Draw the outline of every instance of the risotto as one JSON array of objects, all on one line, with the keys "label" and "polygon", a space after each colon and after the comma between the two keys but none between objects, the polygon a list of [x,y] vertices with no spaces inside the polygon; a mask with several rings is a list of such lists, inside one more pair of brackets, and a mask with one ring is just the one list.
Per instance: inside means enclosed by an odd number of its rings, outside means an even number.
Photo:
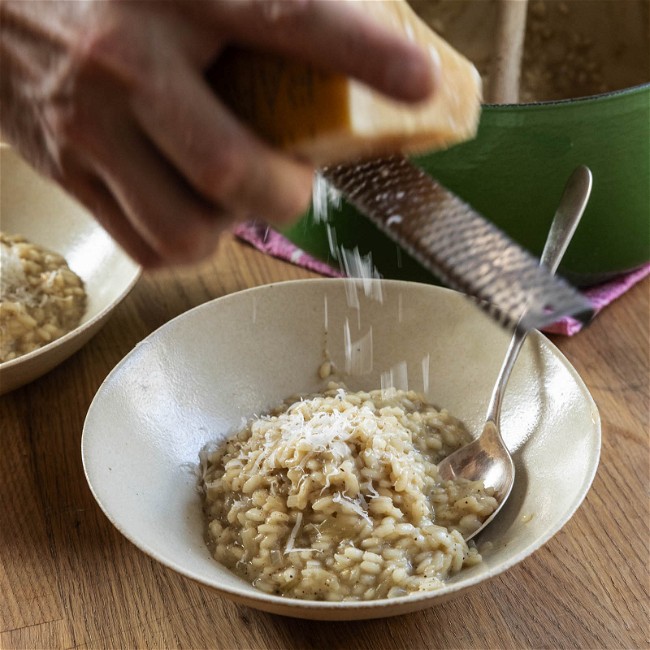
[{"label": "risotto", "polygon": [[35,350],[74,329],[79,323],[86,309],[87,299],[82,280],[71,270],[62,256],[28,241],[23,236],[0,233],[1,290],[0,295],[0,362],[8,361]]},{"label": "risotto", "polygon": [[447,577],[482,560],[474,545],[465,543],[463,535],[472,532],[497,508],[493,493],[480,483],[459,480],[443,482],[438,479],[437,462],[471,439],[460,423],[444,410],[438,411],[415,392],[392,389],[350,393],[344,386],[330,383],[325,393],[289,400],[269,415],[251,420],[245,428],[221,445],[201,451],[201,484],[207,521],[207,540],[215,559],[264,592],[302,599],[338,601],[388,598],[440,588]]}]

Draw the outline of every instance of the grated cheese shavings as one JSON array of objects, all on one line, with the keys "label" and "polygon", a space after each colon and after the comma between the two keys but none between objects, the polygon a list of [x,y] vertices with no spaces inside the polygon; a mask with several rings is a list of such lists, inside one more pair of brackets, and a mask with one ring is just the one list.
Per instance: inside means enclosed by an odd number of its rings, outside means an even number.
[{"label": "grated cheese shavings", "polygon": [[332,498],[333,502],[337,503],[349,509],[369,523],[372,527],[373,523],[368,514],[359,503],[343,494],[340,492],[336,492]]},{"label": "grated cheese shavings", "polygon": [[302,521],[303,517],[303,513],[299,512],[296,518],[296,522],[291,532],[288,540],[284,550],[284,554],[292,552],[296,537],[299,531]]}]

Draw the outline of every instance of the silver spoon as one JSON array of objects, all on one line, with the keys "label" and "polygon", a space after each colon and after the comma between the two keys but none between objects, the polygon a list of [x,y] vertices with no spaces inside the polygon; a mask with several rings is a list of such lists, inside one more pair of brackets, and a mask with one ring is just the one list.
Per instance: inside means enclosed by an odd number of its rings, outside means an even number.
[{"label": "silver spoon", "polygon": [[[491,396],[483,430],[479,437],[442,460],[438,466],[441,480],[451,480],[455,478],[465,478],[473,481],[482,480],[485,486],[493,488],[498,505],[494,512],[484,521],[480,527],[465,538],[469,540],[490,523],[503,506],[511,492],[514,481],[515,469],[511,456],[501,436],[499,427],[502,402],[508,380],[528,331],[516,330],[512,338]],[[580,166],[571,175],[564,190],[559,206],[554,217],[540,261],[554,274],[569,244],[585,208],[591,191],[592,177],[590,170],[584,166]]]}]

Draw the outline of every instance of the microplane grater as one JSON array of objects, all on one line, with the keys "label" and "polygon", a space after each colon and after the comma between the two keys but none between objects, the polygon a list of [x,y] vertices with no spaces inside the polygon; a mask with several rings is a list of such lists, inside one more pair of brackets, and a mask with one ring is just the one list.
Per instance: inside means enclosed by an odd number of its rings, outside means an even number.
[{"label": "microplane grater", "polygon": [[401,155],[350,164],[328,166],[321,171],[325,179],[388,236],[450,287],[477,299],[479,305],[503,326],[527,329],[540,328],[570,314],[586,322],[594,312],[590,303],[569,284],[540,265],[538,260],[458,197]]}]

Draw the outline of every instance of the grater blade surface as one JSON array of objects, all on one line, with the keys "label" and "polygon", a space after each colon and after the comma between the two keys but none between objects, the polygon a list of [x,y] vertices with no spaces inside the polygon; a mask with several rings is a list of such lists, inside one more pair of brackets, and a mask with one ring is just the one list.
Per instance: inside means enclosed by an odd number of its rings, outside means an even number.
[{"label": "grater blade surface", "polygon": [[352,164],[328,166],[322,170],[323,177],[386,234],[450,287],[474,297],[491,316],[504,326],[526,329],[540,328],[568,315],[587,321],[593,312],[589,302],[566,282],[539,265],[539,261],[464,202],[401,155]]}]

